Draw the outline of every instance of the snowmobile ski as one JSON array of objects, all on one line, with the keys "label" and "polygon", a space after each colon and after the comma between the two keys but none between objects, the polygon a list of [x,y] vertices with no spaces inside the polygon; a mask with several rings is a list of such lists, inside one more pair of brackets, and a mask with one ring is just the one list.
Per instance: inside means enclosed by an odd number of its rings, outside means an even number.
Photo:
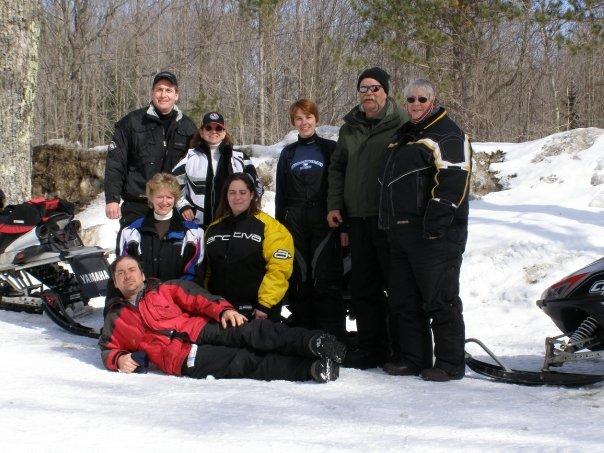
[{"label": "snowmobile ski", "polygon": [[536,372],[511,369],[502,363],[496,355],[479,340],[472,338],[468,338],[465,343],[474,342],[483,348],[487,353],[497,364],[497,365],[481,361],[476,359],[466,352],[466,365],[475,372],[502,382],[523,385],[545,385],[575,387],[594,384],[604,380],[604,375],[559,372],[546,369]]},{"label": "snowmobile ski", "polygon": [[75,321],[66,308],[59,295],[52,291],[44,291],[41,295],[44,311],[54,323],[73,334],[93,338],[100,338],[100,332],[94,328],[85,326]]}]

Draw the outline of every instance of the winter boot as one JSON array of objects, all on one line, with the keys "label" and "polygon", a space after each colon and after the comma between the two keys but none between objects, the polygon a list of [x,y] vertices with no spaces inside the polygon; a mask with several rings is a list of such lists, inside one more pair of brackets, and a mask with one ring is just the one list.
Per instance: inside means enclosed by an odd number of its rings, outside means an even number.
[{"label": "winter boot", "polygon": [[421,375],[422,379],[427,381],[442,382],[446,382],[452,380],[461,380],[464,376],[464,370],[456,373],[450,373],[438,367],[435,367],[422,370]]},{"label": "winter boot", "polygon": [[420,374],[419,370],[415,367],[404,362],[386,362],[383,367],[383,371],[389,375],[400,376],[416,376]]},{"label": "winter boot", "polygon": [[308,347],[311,353],[315,356],[321,358],[327,358],[331,359],[339,364],[343,362],[346,354],[346,345],[340,341],[333,335],[325,333],[321,333],[313,336],[309,341]]},{"label": "winter boot", "polygon": [[314,361],[311,366],[310,372],[311,376],[316,382],[323,383],[331,381],[335,381],[339,376],[339,364],[328,358],[322,358],[322,359]]}]

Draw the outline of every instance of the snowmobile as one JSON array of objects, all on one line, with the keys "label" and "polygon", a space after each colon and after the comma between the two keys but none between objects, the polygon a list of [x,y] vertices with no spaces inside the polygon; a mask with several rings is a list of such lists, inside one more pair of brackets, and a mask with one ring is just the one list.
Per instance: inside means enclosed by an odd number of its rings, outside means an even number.
[{"label": "snowmobile", "polygon": [[495,354],[480,341],[473,338],[467,339],[465,343],[477,343],[495,361],[497,365],[478,360],[466,352],[466,363],[470,369],[478,373],[503,382],[527,385],[579,386],[592,384],[604,380],[604,375],[573,373],[556,371],[551,369],[572,362],[604,358],[604,257],[568,276],[546,289],[537,302],[538,307],[548,316],[564,334],[545,339],[545,356],[542,368],[539,372],[515,370],[504,365]]},{"label": "snowmobile", "polygon": [[88,303],[91,298],[105,295],[109,275],[107,257],[107,250],[94,246],[85,246],[79,234],[81,224],[74,217],[73,205],[65,200],[36,198],[18,205],[8,205],[0,214],[0,309],[41,314],[45,312],[51,320],[71,333],[94,338],[100,337],[97,329],[80,324],[76,319],[93,311]]}]

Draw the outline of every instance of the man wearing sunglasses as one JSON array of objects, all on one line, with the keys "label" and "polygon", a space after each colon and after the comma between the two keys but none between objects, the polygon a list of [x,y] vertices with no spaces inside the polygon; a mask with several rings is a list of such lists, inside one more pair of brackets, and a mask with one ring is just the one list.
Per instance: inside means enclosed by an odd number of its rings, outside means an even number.
[{"label": "man wearing sunglasses", "polygon": [[391,353],[390,343],[387,334],[387,305],[384,291],[387,290],[388,260],[388,247],[385,233],[377,228],[378,212],[378,179],[392,134],[408,119],[406,114],[397,106],[393,98],[388,96],[390,75],[380,67],[373,67],[363,71],[357,80],[358,104],[344,118],[345,124],[341,127],[337,144],[329,167],[328,188],[328,222],[330,227],[335,228],[348,219],[352,264],[351,292],[353,308],[356,315],[359,348],[348,352],[346,365],[363,369],[382,366]]},{"label": "man wearing sunglasses", "polygon": [[[121,229],[128,225],[136,218],[145,215],[148,209],[147,200],[145,196],[145,184],[158,172],[170,172],[187,151],[189,140],[197,130],[194,122],[180,111],[176,104],[179,98],[179,89],[176,77],[172,72],[162,71],[154,76],[150,96],[151,100],[148,106],[129,113],[116,123],[113,139],[109,146],[106,160],[105,181],[106,214],[109,219],[120,219]],[[120,200],[124,201],[120,207]]]}]

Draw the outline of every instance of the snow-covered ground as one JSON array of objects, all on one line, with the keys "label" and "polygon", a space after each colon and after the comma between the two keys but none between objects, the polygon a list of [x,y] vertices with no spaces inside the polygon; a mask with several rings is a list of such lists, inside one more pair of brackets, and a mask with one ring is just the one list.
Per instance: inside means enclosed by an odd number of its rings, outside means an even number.
[{"label": "snow-covered ground", "polygon": [[[68,335],[46,317],[0,311],[0,443],[3,451],[310,451],[482,451],[487,450],[560,451],[603,451],[604,435],[600,423],[604,405],[603,385],[574,389],[517,386],[494,383],[468,370],[464,380],[447,383],[427,383],[415,377],[390,377],[378,369],[367,371],[343,369],[338,381],[322,385],[307,383],[201,380],[165,376],[156,371],[142,376],[111,373],[103,369],[95,340]],[[506,182],[508,189],[471,202],[470,234],[462,270],[461,284],[468,337],[479,337],[514,368],[539,369],[545,336],[557,333],[554,325],[534,304],[544,289],[564,276],[604,255],[604,129],[589,129],[575,135],[559,134],[532,142],[516,144],[494,143],[475,144],[476,151],[504,150],[505,160],[492,166]],[[78,217],[100,246],[113,247],[117,223],[105,222],[101,198]],[[284,142],[272,147],[255,147],[256,163],[270,162]],[[274,210],[269,192],[267,212]],[[337,129],[324,129],[324,133],[337,135]],[[602,373],[602,363],[592,363]],[[577,146],[586,135],[585,146]]]}]

